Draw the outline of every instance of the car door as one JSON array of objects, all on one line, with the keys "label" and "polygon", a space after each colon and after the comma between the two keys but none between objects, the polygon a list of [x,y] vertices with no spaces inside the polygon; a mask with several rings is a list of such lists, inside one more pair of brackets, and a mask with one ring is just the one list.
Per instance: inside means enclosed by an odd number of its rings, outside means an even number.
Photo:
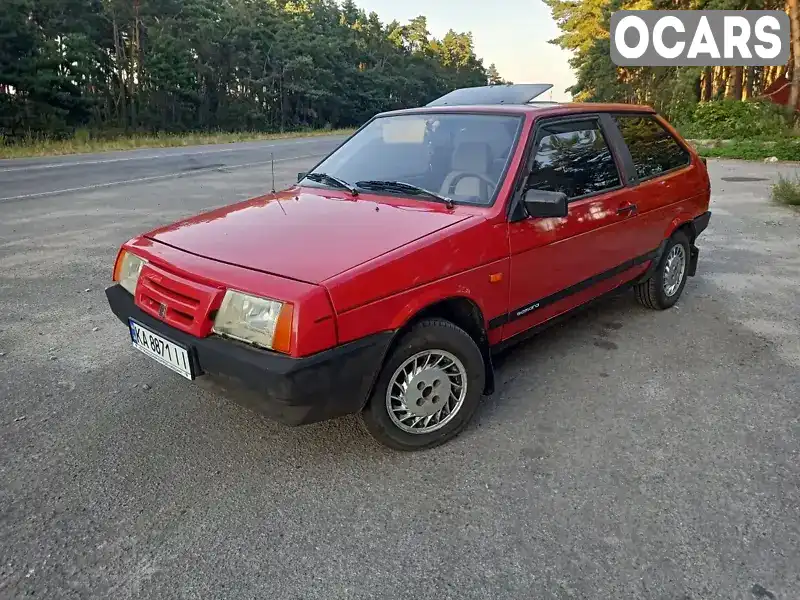
[{"label": "car door", "polygon": [[[624,175],[631,167],[623,168],[622,159],[631,157],[619,151],[619,137],[608,137],[608,115],[584,115],[565,118],[545,119],[535,125],[527,162],[510,209],[509,228],[510,270],[509,295],[509,311],[505,317],[502,338],[507,339],[573,308],[635,276],[646,268],[642,261],[637,262],[631,250],[623,240],[626,224],[631,215],[622,191],[626,182]],[[529,188],[564,192],[568,198],[568,216],[561,218],[532,218],[527,216],[522,201],[523,192]]]}]

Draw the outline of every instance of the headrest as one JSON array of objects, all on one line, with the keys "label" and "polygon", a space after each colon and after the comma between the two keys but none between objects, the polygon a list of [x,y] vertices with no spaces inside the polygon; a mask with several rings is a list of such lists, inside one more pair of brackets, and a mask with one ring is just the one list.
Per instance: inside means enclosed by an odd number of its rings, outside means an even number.
[{"label": "headrest", "polygon": [[451,169],[454,171],[459,171],[475,173],[489,173],[492,165],[492,154],[489,144],[482,142],[463,142],[455,148],[453,156]]},{"label": "headrest", "polygon": [[514,132],[509,130],[505,127],[498,127],[496,123],[478,121],[477,123],[473,123],[468,127],[457,132],[454,137],[455,143],[459,144],[473,142],[484,142],[488,144],[491,150],[493,158],[499,158],[504,157],[509,150],[513,143]]}]

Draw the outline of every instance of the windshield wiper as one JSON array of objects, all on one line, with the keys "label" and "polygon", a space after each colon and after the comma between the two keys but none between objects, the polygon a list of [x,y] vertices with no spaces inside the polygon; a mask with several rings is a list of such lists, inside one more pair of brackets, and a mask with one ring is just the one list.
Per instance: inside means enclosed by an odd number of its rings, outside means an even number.
[{"label": "windshield wiper", "polygon": [[308,173],[305,177],[313,181],[320,182],[326,182],[347,190],[354,196],[358,196],[358,191],[356,187],[341,179],[326,173]]},{"label": "windshield wiper", "polygon": [[356,185],[361,188],[377,190],[396,191],[419,195],[424,195],[444,203],[448,209],[454,208],[454,202],[449,198],[421,187],[399,181],[369,180],[356,182]]}]

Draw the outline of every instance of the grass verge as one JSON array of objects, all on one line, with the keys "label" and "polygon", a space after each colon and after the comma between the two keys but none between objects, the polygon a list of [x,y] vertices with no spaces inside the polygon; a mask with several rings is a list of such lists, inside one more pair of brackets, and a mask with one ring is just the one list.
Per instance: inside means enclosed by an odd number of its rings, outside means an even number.
[{"label": "grass verge", "polygon": [[340,129],[338,130],[309,130],[281,133],[235,132],[173,134],[158,134],[150,135],[140,134],[124,135],[106,138],[94,138],[84,132],[72,138],[60,140],[31,138],[20,142],[3,144],[0,138],[0,158],[15,158],[64,155],[130,150],[144,148],[182,147],[209,144],[219,144],[248,141],[273,140],[291,138],[351,134],[355,129]]},{"label": "grass verge", "polygon": [[762,160],[773,156],[782,161],[800,161],[800,137],[783,137],[774,139],[724,140],[690,140],[701,156],[720,158],[729,158],[749,160]]},{"label": "grass verge", "polygon": [[778,203],[791,206],[800,207],[800,176],[796,175],[791,179],[784,176],[780,175],[777,182],[773,186],[771,192],[772,199]]}]

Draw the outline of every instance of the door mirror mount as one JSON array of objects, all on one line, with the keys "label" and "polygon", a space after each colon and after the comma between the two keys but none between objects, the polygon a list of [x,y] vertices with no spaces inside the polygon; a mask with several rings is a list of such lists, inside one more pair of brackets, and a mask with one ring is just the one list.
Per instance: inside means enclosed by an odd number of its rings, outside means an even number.
[{"label": "door mirror mount", "polygon": [[523,202],[529,217],[551,218],[566,217],[568,213],[567,197],[565,193],[532,189],[528,189],[524,194],[523,198]]},{"label": "door mirror mount", "polygon": [[307,172],[298,172],[297,177],[297,181],[298,183],[307,176]]}]

